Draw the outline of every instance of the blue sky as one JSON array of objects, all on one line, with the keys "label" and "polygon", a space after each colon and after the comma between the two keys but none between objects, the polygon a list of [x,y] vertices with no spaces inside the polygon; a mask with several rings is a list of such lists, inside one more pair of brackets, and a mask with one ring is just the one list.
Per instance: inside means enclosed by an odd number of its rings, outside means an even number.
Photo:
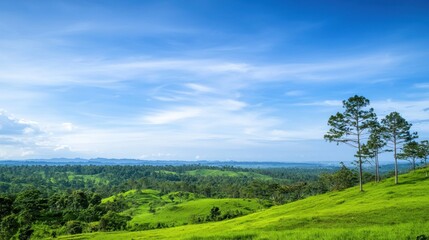
[{"label": "blue sky", "polygon": [[0,159],[71,157],[91,158],[96,157],[150,159],[268,161],[353,161],[353,149],[324,142],[328,116],[341,110],[341,101],[356,94],[368,97],[380,118],[392,111],[398,111],[413,124],[413,130],[418,131],[421,139],[429,139],[429,3],[424,1],[309,1],[198,1],[1,1],[0,7]]}]

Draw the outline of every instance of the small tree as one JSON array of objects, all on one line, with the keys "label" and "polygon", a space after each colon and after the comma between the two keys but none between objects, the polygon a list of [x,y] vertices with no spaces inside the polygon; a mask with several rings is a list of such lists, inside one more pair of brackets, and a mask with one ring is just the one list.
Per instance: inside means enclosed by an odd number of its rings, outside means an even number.
[{"label": "small tree", "polygon": [[67,233],[72,234],[77,234],[82,233],[83,230],[82,223],[78,221],[68,221],[66,224]]},{"label": "small tree", "polygon": [[338,112],[337,114],[330,117],[327,124],[331,127],[324,137],[328,142],[344,143],[357,149],[356,158],[357,156],[357,163],[359,170],[359,181],[360,191],[363,191],[363,181],[362,175],[363,169],[362,167],[363,163],[362,146],[367,136],[370,132],[369,130],[374,123],[376,116],[372,108],[368,108],[370,101],[364,97],[355,95],[356,96],[350,98],[346,101],[343,101],[343,108],[345,109],[343,113]]},{"label": "small tree", "polygon": [[221,214],[221,209],[220,211],[219,207],[215,206],[210,210],[210,218],[212,221],[216,221],[220,218]]},{"label": "small tree", "polygon": [[[429,142],[428,140],[424,140],[420,142],[419,146],[420,150],[419,150],[421,162],[425,167],[427,166],[427,161],[429,157]],[[428,172],[427,167],[426,170],[426,176],[428,176]]]},{"label": "small tree", "polygon": [[380,181],[379,164],[379,154],[383,152],[383,149],[386,145],[386,140],[385,142],[382,135],[384,131],[384,130],[380,124],[379,125],[378,121],[374,121],[374,123],[372,127],[371,128],[371,133],[367,142],[367,144],[362,145],[362,156],[365,158],[369,159],[373,159],[374,163],[375,171],[375,182],[379,182]]},{"label": "small tree", "polygon": [[409,161],[411,165],[411,167],[414,171],[416,168],[416,160],[420,158],[421,156],[421,149],[419,143],[415,142],[417,141],[412,141],[404,144],[402,152],[398,154],[398,159],[401,159]]},{"label": "small tree", "polygon": [[398,151],[403,144],[409,142],[413,139],[417,137],[417,133],[410,134],[410,129],[412,124],[408,123],[398,112],[392,112],[386,116],[382,121],[382,125],[384,130],[383,135],[384,140],[387,142],[389,148],[391,148],[394,153],[395,179],[395,184],[398,184],[398,166],[397,162],[398,158]]},{"label": "small tree", "polygon": [[111,211],[110,211],[104,215],[100,220],[99,226],[101,231],[109,231],[124,230],[126,227],[127,223],[130,219],[130,217],[126,216],[119,215],[118,213]]}]

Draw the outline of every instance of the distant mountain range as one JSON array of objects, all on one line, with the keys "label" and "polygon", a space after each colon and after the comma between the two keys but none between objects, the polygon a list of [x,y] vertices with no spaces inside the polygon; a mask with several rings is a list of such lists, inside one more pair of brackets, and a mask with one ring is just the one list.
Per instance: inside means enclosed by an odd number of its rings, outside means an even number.
[{"label": "distant mountain range", "polygon": [[[4,160],[0,161],[0,165],[140,165],[163,166],[199,165],[221,167],[226,166],[248,168],[325,168],[334,169],[339,167],[339,163],[335,162],[307,162],[303,163],[293,162],[276,162],[234,161],[216,161],[202,160],[194,161],[172,160],[148,160],[126,159],[120,159],[98,158],[91,159],[73,158],[55,158],[51,159],[38,159],[16,160]],[[386,164],[381,166],[382,169],[387,170],[393,169],[393,164]],[[400,163],[400,168],[403,169],[407,168],[409,164],[405,162]],[[372,168],[369,165],[368,168]]]},{"label": "distant mountain range", "polygon": [[0,161],[0,165],[140,165],[163,166],[197,165],[208,166],[219,166],[217,167],[227,166],[249,168],[279,168],[283,167],[292,168],[308,168],[333,167],[333,163],[309,163],[275,162],[253,162],[231,161],[212,161],[204,160],[194,161],[172,160],[148,160],[126,159],[119,159],[97,158],[92,159],[70,158],[56,158],[52,159],[38,159],[16,160],[4,160]]}]

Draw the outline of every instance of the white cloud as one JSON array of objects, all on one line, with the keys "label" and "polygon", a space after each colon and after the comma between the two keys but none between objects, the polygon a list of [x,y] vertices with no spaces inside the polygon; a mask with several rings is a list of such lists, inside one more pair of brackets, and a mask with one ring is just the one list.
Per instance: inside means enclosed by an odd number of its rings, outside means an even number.
[{"label": "white cloud", "polygon": [[167,124],[181,120],[196,117],[202,112],[201,109],[190,107],[183,107],[185,108],[180,108],[169,111],[159,111],[144,117],[143,118],[144,123],[151,124]]},{"label": "white cloud", "polygon": [[71,151],[71,147],[67,145],[60,145],[56,147],[55,146],[54,151]]},{"label": "white cloud", "polygon": [[5,110],[0,110],[0,135],[17,135],[15,136],[24,135],[33,135],[40,134],[41,132],[40,128],[39,128],[37,123],[35,122],[22,119],[18,119],[4,111]]},{"label": "white cloud", "polygon": [[63,129],[68,132],[70,132],[74,130],[75,129],[75,125],[74,127],[73,123],[65,122],[67,123],[63,123],[61,124]]},{"label": "white cloud", "polygon": [[225,110],[234,111],[240,110],[247,106],[248,105],[244,102],[231,99],[225,99],[227,100],[222,100],[218,102],[222,109],[223,107]]},{"label": "white cloud", "polygon": [[214,89],[200,84],[192,83],[189,83],[185,84],[185,86],[195,91],[205,93],[210,93],[215,91]]},{"label": "white cloud", "polygon": [[47,125],[42,127],[38,122],[18,118],[1,109],[0,114],[0,147],[3,151],[0,151],[0,158],[7,159],[18,159],[34,157],[47,157],[49,158],[55,156],[62,157],[71,156],[71,147],[67,145],[59,145],[57,142],[58,135],[61,135],[69,130],[74,128],[71,123],[55,124],[51,128],[48,123]]}]

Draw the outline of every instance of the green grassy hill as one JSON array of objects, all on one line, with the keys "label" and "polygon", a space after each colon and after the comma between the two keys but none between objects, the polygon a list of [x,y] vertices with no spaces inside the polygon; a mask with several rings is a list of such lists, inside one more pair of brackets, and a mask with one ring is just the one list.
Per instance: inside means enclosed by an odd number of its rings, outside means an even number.
[{"label": "green grassy hill", "polygon": [[156,190],[146,189],[144,190],[139,190],[141,191],[134,190],[130,190],[126,192],[113,196],[103,199],[102,198],[102,203],[110,202],[118,198],[122,198],[127,202],[130,207],[143,204],[148,203],[154,200],[161,199],[160,194],[160,192]]},{"label": "green grassy hill", "polygon": [[315,196],[288,204],[271,208],[267,210],[226,221],[192,225],[163,229],[134,232],[96,233],[62,237],[62,239],[189,239],[195,240],[210,239],[415,239],[420,235],[429,236],[429,178],[425,176],[424,170],[417,171],[400,176],[400,184],[396,186],[391,178],[377,184],[369,183],[364,186],[366,192],[359,192],[356,187],[341,191]]},{"label": "green grassy hill", "polygon": [[229,218],[245,215],[267,208],[261,202],[255,199],[234,199],[230,198],[224,199],[200,199],[192,193],[182,192],[175,192],[165,195],[161,195],[160,191],[148,189],[143,190],[131,190],[102,200],[103,203],[114,201],[116,199],[122,199],[127,205],[128,209],[120,214],[132,217],[127,226],[134,230],[144,230],[157,228],[178,226],[201,222],[205,222],[207,217],[210,213],[211,208],[218,207],[221,212],[221,216],[228,214]]},{"label": "green grassy hill", "polygon": [[248,214],[264,208],[262,205],[255,200],[229,199],[199,199],[197,200],[189,201],[177,204],[168,204],[157,209],[155,213],[152,213],[148,211],[144,211],[140,214],[134,215],[129,224],[132,226],[138,225],[142,226],[146,226],[150,228],[154,228],[158,225],[167,226],[177,226],[190,224],[199,221],[198,219],[204,220],[210,213],[211,208],[215,206],[219,208],[222,213],[230,213],[230,215],[246,215]]}]

